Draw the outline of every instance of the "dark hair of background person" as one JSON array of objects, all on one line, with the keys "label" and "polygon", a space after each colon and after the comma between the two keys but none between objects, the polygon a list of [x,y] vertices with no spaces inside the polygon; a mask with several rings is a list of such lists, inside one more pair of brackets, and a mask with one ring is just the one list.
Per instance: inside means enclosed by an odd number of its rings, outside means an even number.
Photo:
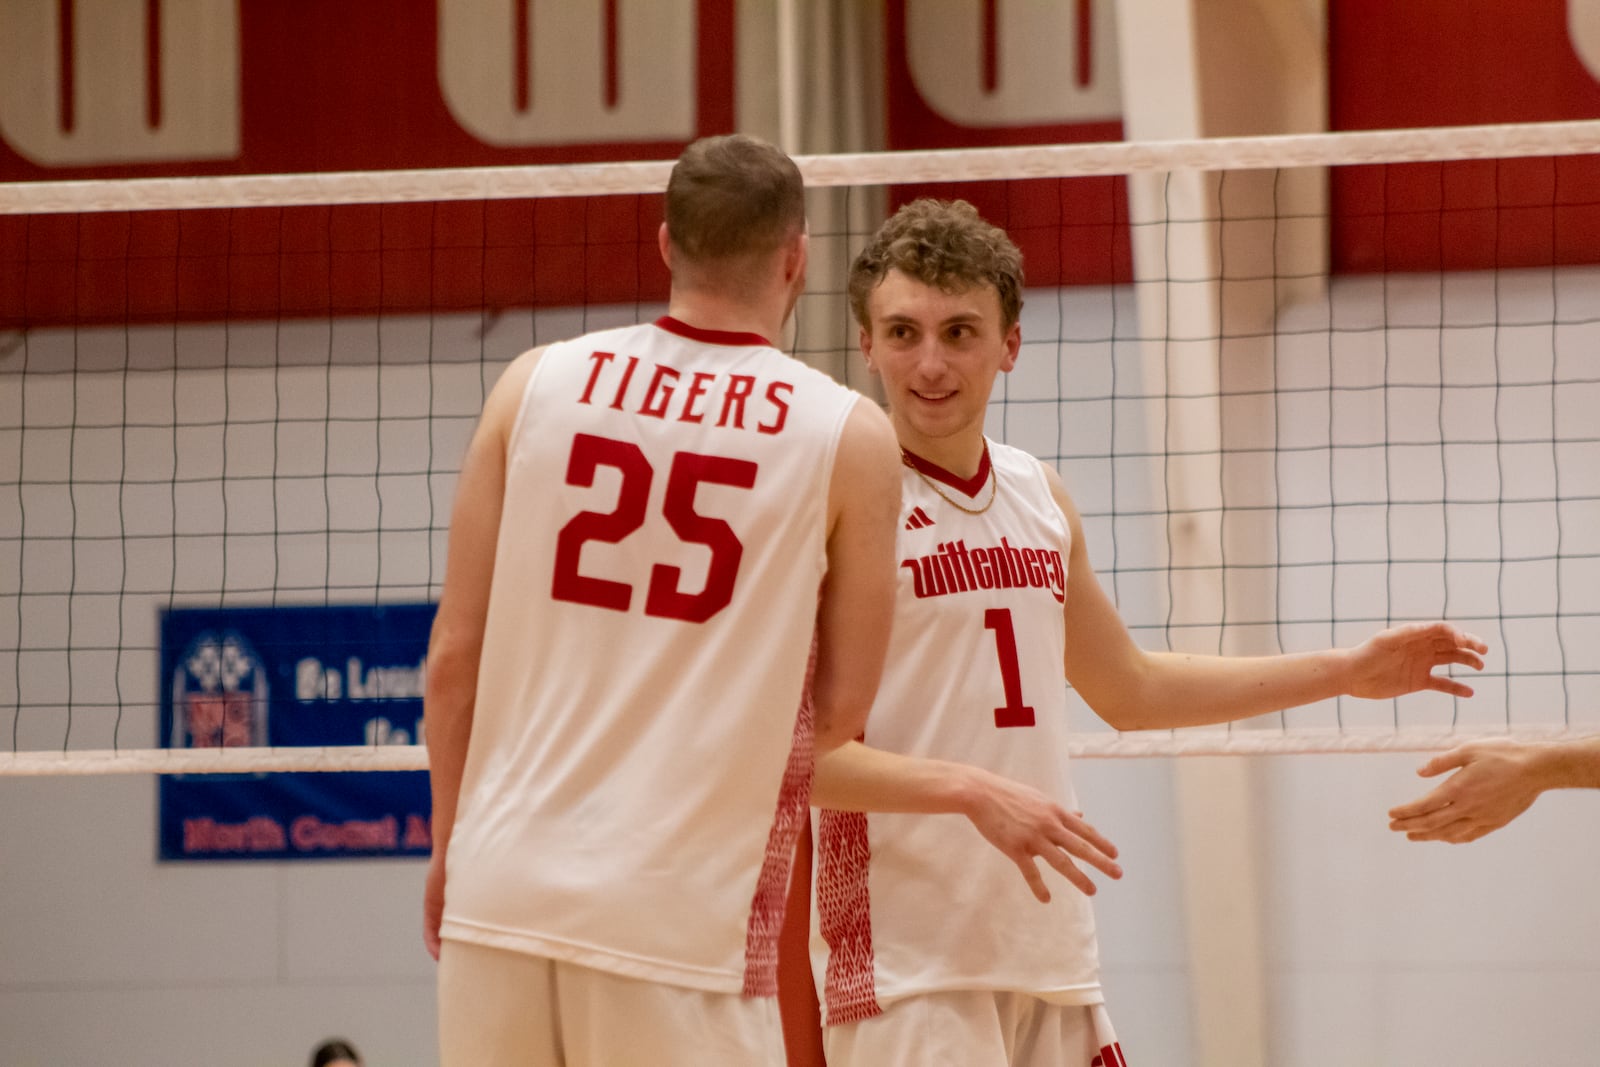
[{"label": "dark hair of background person", "polygon": [[363,1063],[359,1054],[351,1044],[343,1039],[333,1038],[322,1042],[313,1051],[309,1067],[327,1067],[327,1065],[347,1061],[359,1066]]}]

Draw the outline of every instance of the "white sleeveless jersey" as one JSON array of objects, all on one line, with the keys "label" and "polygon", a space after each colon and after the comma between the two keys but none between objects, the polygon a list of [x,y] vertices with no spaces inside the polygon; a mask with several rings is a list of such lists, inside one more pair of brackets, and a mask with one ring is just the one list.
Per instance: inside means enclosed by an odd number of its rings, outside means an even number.
[{"label": "white sleeveless jersey", "polygon": [[857,395],[778,351],[757,335],[706,332],[666,317],[654,323],[601,332],[549,347],[531,374],[508,445],[504,500],[469,749],[448,862],[443,937],[551,957],[639,978],[720,992],[774,995],[776,945],[794,840],[806,817],[811,771],[811,729],[800,715],[825,554],[828,488],[838,440]]},{"label": "white sleeveless jersey", "polygon": [[[1068,773],[1063,611],[1070,532],[1038,460],[1020,450],[989,442],[994,497],[981,515],[960,510],[985,508],[991,487],[984,469],[966,486],[926,462],[904,470],[896,610],[885,674],[866,726],[865,743],[889,751],[976,765],[1039,789],[1073,811],[1077,806]],[[1100,1003],[1097,949],[1089,900],[1040,863],[1053,888],[1050,904],[1039,904],[1014,866],[961,815],[819,813],[815,825],[816,854],[812,938],[813,969],[830,1025],[877,1015],[882,1000],[941,990],[1026,992],[1064,1003]]]}]

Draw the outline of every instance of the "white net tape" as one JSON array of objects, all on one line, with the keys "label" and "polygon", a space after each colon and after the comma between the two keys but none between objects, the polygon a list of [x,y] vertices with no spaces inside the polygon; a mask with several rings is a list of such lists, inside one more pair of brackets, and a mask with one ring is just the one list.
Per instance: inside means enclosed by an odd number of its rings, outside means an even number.
[{"label": "white net tape", "polygon": [[[104,775],[109,774],[240,774],[281,772],[410,771],[427,769],[427,748],[422,745],[334,746],[316,748],[148,749],[0,753],[0,777]],[[1067,748],[1072,759],[1281,755],[1341,753],[1416,753],[1444,750],[1472,740],[1510,736],[1531,742],[1589,735],[1584,731],[1540,727],[1498,731],[1409,730],[1394,732],[1364,729],[1343,730],[1309,729],[1286,733],[1263,729],[1197,729],[1180,732],[1156,731],[1072,737]]]},{"label": "white net tape", "polygon": [[[809,186],[834,187],[931,182],[1005,180],[1171,172],[1574,155],[1600,152],[1600,120],[1503,126],[1485,126],[1133,143],[1129,142],[801,156],[795,158]],[[270,207],[367,203],[430,202],[655,193],[664,188],[672,166],[670,160],[588,165],[472,168],[105,181],[0,183],[0,213],[92,212],[167,209]]]},{"label": "white net tape", "polygon": [[0,754],[0,776],[64,776],[120,774],[242,774],[280,772],[409,771],[427,769],[427,747],[419,745],[241,748],[149,749],[14,752]]}]

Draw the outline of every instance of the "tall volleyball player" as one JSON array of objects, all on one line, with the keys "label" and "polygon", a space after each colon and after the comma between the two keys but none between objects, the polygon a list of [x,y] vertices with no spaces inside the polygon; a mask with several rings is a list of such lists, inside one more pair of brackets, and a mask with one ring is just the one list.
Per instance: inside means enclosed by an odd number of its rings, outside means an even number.
[{"label": "tall volleyball player", "polygon": [[[1381,633],[1354,649],[1248,659],[1145,652],[1133,642],[1092,572],[1078,514],[1054,468],[983,435],[985,412],[996,376],[1012,368],[1019,355],[1022,266],[1017,246],[967,204],[922,200],[907,205],[883,225],[853,265],[849,289],[866,364],[883,381],[903,458],[896,614],[884,676],[861,743],[818,756],[814,795],[836,809],[818,812],[812,939],[814,973],[828,1026],[824,1041],[829,1067],[1113,1066],[1124,1062],[1103,1007],[1093,919],[1085,891],[1051,892],[1035,863],[1042,857],[1083,891],[1092,887],[1067,854],[1115,876],[1106,844],[1085,825],[1068,834],[1077,804],[1068,775],[1064,674],[1098,714],[1117,729],[1163,728],[1229,721],[1343,694],[1384,699],[1427,688],[1467,697],[1471,689],[1432,670],[1449,664],[1481,668],[1484,643],[1443,623],[1404,626]],[[985,845],[983,824],[908,814],[860,815],[857,811],[933,811],[930,794],[965,790],[972,779],[963,762],[1012,779],[1054,798],[1055,812],[1036,811],[1038,833],[1017,832],[1003,854]],[[943,783],[916,761],[889,759],[873,749],[949,762]]]},{"label": "tall volleyball player", "polygon": [[878,408],[774,348],[804,286],[807,246],[801,176],[786,155],[750,138],[725,136],[691,144],[671,173],[659,245],[672,274],[668,315],[652,323],[597,333],[523,354],[508,367],[489,397],[463,467],[451,522],[447,574],[429,650],[426,713],[433,798],[434,850],[426,887],[424,940],[437,957],[441,1062],[448,1067],[515,1065],[782,1065],[784,1056],[776,1003],[776,946],[795,835],[806,817],[814,725],[798,714],[815,632],[814,743],[823,752],[860,732],[882,665],[892,607],[898,458],[889,422]]}]

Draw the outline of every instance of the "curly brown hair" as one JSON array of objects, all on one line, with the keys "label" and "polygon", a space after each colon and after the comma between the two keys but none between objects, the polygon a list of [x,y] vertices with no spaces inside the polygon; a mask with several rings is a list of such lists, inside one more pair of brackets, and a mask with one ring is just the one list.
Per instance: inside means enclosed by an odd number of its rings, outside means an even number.
[{"label": "curly brown hair", "polygon": [[1003,332],[1018,321],[1022,304],[1021,292],[1024,282],[1021,251],[1004,231],[983,219],[971,203],[923,198],[905,204],[883,224],[852,264],[848,285],[851,308],[859,324],[870,328],[868,297],[891,269],[946,292],[959,292],[976,286],[993,285],[999,298]]}]

